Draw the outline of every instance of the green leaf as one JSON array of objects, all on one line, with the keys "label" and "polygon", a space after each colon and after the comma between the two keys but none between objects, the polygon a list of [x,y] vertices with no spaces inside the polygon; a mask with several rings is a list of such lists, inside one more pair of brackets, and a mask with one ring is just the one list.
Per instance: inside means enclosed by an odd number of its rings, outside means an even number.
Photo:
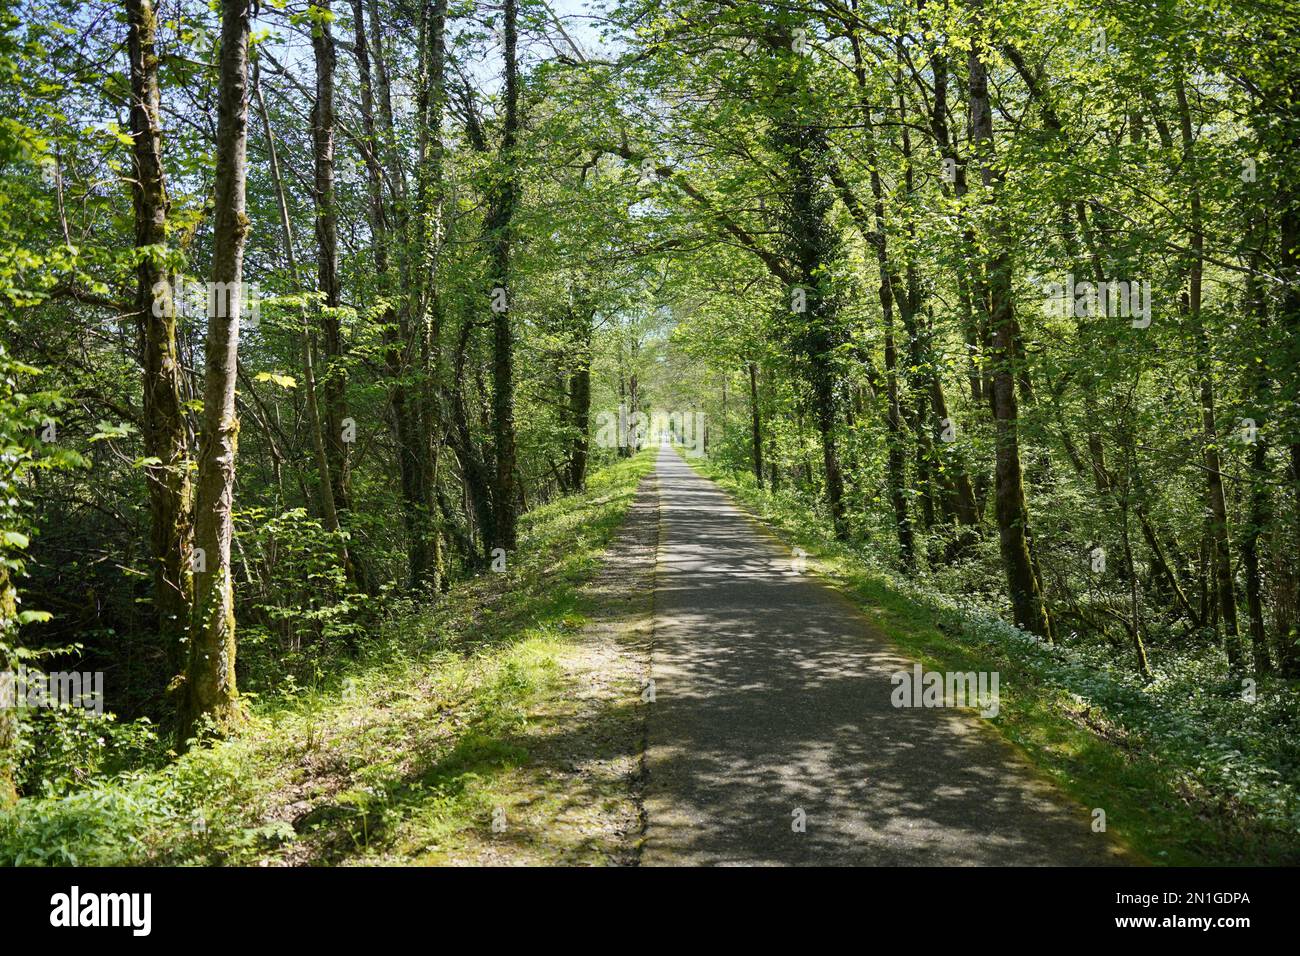
[{"label": "green leaf", "polygon": [[288,389],[295,388],[297,383],[294,377],[280,373],[270,372],[262,372],[255,375],[255,380],[260,382],[269,381],[273,382],[283,388]]},{"label": "green leaf", "polygon": [[97,432],[90,438],[90,442],[124,438],[136,429],[128,423],[121,423],[114,425],[106,421],[100,421],[97,426]]}]

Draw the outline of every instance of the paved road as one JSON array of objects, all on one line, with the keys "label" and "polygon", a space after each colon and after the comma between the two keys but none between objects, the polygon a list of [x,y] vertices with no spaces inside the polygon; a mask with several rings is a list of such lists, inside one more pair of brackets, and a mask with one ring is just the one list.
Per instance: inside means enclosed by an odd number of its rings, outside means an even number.
[{"label": "paved road", "polygon": [[[913,666],[846,599],[809,576],[793,573],[790,553],[760,531],[715,484],[698,476],[667,446],[656,460],[661,506],[652,670],[655,692],[647,723],[646,837],[643,864],[777,864],[956,865],[1093,864],[1122,862],[1107,837],[1093,832],[1087,810],[1069,804],[1031,769],[972,711],[892,707],[890,675]],[[804,816],[805,832],[795,832],[796,810]]]}]

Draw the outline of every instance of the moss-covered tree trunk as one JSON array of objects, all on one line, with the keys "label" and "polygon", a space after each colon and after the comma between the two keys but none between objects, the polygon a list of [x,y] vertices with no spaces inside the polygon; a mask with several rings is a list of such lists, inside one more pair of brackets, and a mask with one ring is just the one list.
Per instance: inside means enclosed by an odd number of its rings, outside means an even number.
[{"label": "moss-covered tree trunk", "polygon": [[515,480],[516,446],[514,411],[514,340],[511,315],[513,305],[510,278],[513,220],[517,198],[518,68],[516,56],[518,11],[516,0],[504,0],[503,23],[504,116],[502,137],[498,158],[500,168],[493,193],[488,231],[491,238],[491,298],[493,317],[493,437],[495,453],[493,547],[512,551],[516,544],[518,497]]},{"label": "moss-covered tree trunk", "polygon": [[[335,47],[330,28],[330,8],[327,1],[311,24],[316,86],[312,115],[314,174],[315,235],[317,242],[317,285],[320,325],[325,331],[327,355],[338,356],[340,349],[338,310],[340,306],[337,240],[337,211],[335,199],[334,92]],[[304,310],[302,340],[308,420],[319,473],[318,496],[323,528],[332,533],[343,529],[339,511],[344,508],[349,481],[344,473],[348,466],[343,436],[346,407],[341,381],[331,383],[327,366],[327,382],[319,382],[316,340],[308,324],[308,313]],[[364,587],[357,567],[345,544],[339,544],[339,558],[350,580]],[[283,184],[277,179],[277,192],[283,197]]]},{"label": "moss-covered tree trunk", "polygon": [[[4,696],[0,696],[0,811],[10,806],[17,800],[15,779],[18,723],[16,717],[16,710]],[[13,666],[6,648],[16,625],[17,609],[17,595],[12,583],[8,567],[0,559],[0,695],[5,695],[6,681]]]},{"label": "moss-covered tree trunk", "polygon": [[217,140],[214,203],[212,278],[215,288],[232,290],[224,308],[213,309],[209,317],[205,353],[204,406],[196,485],[194,540],[196,552],[190,658],[179,732],[182,747],[200,718],[209,716],[219,724],[228,724],[240,714],[236,676],[236,627],[231,563],[232,519],[238,429],[235,401],[240,301],[244,248],[250,224],[245,210],[250,0],[223,0],[219,77]]},{"label": "moss-covered tree trunk", "polygon": [[782,87],[784,115],[777,117],[772,140],[787,172],[784,223],[790,274],[794,282],[788,294],[796,346],[812,395],[814,418],[822,451],[824,491],[836,538],[845,541],[849,535],[844,496],[844,482],[837,438],[839,399],[839,350],[845,339],[831,277],[834,260],[839,257],[838,238],[829,221],[832,198],[825,186],[829,168],[828,144],[824,130],[801,121],[797,105],[801,92],[793,82]]},{"label": "moss-covered tree trunk", "polygon": [[150,0],[126,0],[131,93],[130,124],[133,141],[133,195],[136,248],[141,251],[137,274],[136,304],[143,371],[143,437],[147,464],[145,470],[151,517],[150,553],[159,637],[171,675],[185,669],[185,641],[190,619],[192,580],[190,572],[191,492],[186,424],[181,403],[181,365],[177,350],[175,308],[169,286],[165,254],[169,205],[163,168],[155,10]]},{"label": "moss-covered tree trunk", "polygon": [[[436,488],[445,427],[443,359],[443,308],[439,285],[439,266],[445,235],[444,159],[443,122],[446,106],[446,1],[434,0],[421,9],[416,180],[413,225],[410,247],[414,257],[405,315],[417,318],[413,329],[409,318],[401,317],[388,351],[388,369],[395,376],[418,358],[417,388],[406,386],[410,376],[395,377],[391,395],[403,490],[411,586],[439,591],[443,583],[442,535],[435,517]],[[398,352],[397,343],[406,343]]]}]

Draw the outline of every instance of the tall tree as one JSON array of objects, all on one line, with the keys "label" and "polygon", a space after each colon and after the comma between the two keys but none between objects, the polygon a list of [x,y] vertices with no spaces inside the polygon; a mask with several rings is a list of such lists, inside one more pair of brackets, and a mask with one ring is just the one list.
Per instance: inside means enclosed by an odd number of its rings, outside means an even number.
[{"label": "tall tree", "polygon": [[1023,347],[1012,294],[1012,265],[1007,233],[997,206],[1003,175],[997,165],[987,63],[990,23],[983,0],[973,3],[974,31],[968,56],[968,88],[972,144],[978,155],[985,202],[989,212],[985,219],[987,249],[983,279],[991,329],[992,407],[996,425],[996,508],[1001,554],[1015,621],[1018,627],[1051,639],[1051,621],[1034,566],[1020,455],[1016,386]]},{"label": "tall tree", "polygon": [[509,551],[515,549],[517,534],[518,494],[515,482],[516,467],[514,337],[511,318],[514,292],[511,288],[512,229],[518,192],[518,159],[516,152],[519,124],[519,75],[517,58],[518,0],[503,0],[503,54],[504,113],[502,131],[487,228],[491,249],[489,301],[493,312],[493,440],[495,456],[494,488],[495,526],[492,530],[492,546]]},{"label": "tall tree", "polygon": [[1195,142],[1185,80],[1180,74],[1175,83],[1183,167],[1188,180],[1188,254],[1185,271],[1186,285],[1181,301],[1182,310],[1187,317],[1195,354],[1202,421],[1202,449],[1212,578],[1224,631],[1223,639],[1230,666],[1235,670],[1241,668],[1242,658],[1229,538],[1228,511],[1223,479],[1216,412],[1216,400],[1209,335],[1203,317],[1204,246],[1205,242],[1201,188],[1196,169]]},{"label": "tall tree", "polygon": [[250,225],[246,212],[246,159],[249,94],[248,72],[251,0],[222,0],[221,11],[216,168],[215,173],[212,275],[213,290],[205,349],[203,420],[197,467],[194,533],[194,603],[190,642],[190,658],[179,731],[181,745],[190,737],[199,719],[207,716],[224,725],[240,716],[236,674],[236,628],[231,559],[235,474],[239,424],[235,405],[244,251]]},{"label": "tall tree", "polygon": [[339,511],[346,512],[352,509],[352,501],[347,422],[349,418],[340,308],[341,302],[338,268],[338,213],[335,183],[335,138],[336,132],[335,85],[336,50],[331,28],[332,10],[327,0],[310,8],[315,74],[315,92],[311,116],[314,171],[315,234],[318,253],[317,286],[325,363],[320,385],[325,406],[324,431],[333,501]]},{"label": "tall tree", "polygon": [[143,367],[143,432],[151,521],[150,553],[153,572],[154,605],[163,649],[171,672],[180,673],[185,667],[185,640],[189,627],[193,584],[190,565],[191,505],[190,465],[186,422],[181,402],[181,364],[177,349],[175,304],[168,273],[167,220],[169,207],[162,156],[163,140],[160,112],[159,58],[156,46],[157,15],[151,0],[126,0],[131,96],[130,116],[133,164],[132,190],[138,263],[135,301]]}]

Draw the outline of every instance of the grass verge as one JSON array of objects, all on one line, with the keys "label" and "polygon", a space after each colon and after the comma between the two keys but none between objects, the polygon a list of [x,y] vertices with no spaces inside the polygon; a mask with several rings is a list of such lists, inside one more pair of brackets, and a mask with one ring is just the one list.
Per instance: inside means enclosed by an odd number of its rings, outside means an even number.
[{"label": "grass verge", "polygon": [[[602,862],[618,856],[622,836],[590,821],[573,821],[572,795],[533,757],[553,745],[542,731],[562,719],[576,678],[565,663],[592,607],[582,586],[591,579],[654,458],[647,452],[594,472],[585,493],[560,499],[530,512],[521,520],[520,545],[503,571],[459,583],[432,609],[392,617],[366,638],[355,660],[321,689],[305,690],[289,702],[253,706],[247,726],[237,737],[195,750],[161,768],[136,770],[96,781],[62,798],[26,798],[0,817],[0,865],[246,865],[489,862]],[[586,780],[581,809],[608,816],[628,801],[617,771]],[[543,825],[568,812],[569,826]]]}]

